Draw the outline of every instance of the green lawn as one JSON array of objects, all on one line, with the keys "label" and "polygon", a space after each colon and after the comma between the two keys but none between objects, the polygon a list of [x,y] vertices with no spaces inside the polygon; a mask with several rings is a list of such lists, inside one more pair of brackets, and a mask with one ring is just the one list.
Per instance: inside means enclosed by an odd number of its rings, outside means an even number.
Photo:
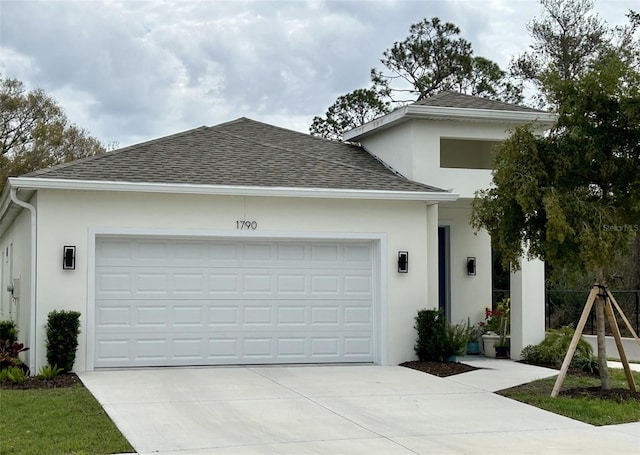
[{"label": "green lawn", "polygon": [[[640,421],[640,400],[631,400],[618,402],[596,398],[582,397],[578,398],[561,396],[551,399],[550,394],[557,378],[553,377],[497,392],[502,395],[546,410],[594,425],[609,425]],[[564,382],[562,390],[568,389],[572,387],[591,387],[601,385],[598,377],[575,376],[568,375]],[[610,369],[614,389],[615,388],[629,389],[622,369]],[[637,389],[640,385],[640,373],[633,372]]]},{"label": "green lawn", "polygon": [[0,389],[0,455],[66,454],[71,455],[108,454],[134,451],[112,422],[92,395],[80,383],[68,388],[22,390]]}]

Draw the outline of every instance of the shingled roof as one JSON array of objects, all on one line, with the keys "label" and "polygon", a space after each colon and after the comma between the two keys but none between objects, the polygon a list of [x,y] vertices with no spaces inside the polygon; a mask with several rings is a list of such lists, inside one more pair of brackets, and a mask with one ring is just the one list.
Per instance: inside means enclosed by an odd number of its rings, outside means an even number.
[{"label": "shingled roof", "polygon": [[415,102],[414,105],[445,107],[460,108],[481,109],[505,111],[526,112],[536,112],[545,113],[547,112],[527,107],[509,103],[487,99],[476,96],[467,95],[452,91],[443,91],[431,97]]},{"label": "shingled roof", "polygon": [[33,172],[24,176],[37,178],[93,181],[238,186],[308,188],[424,192],[443,192],[444,190],[411,181],[395,173],[359,146],[344,144],[277,127],[245,118],[211,127],[202,127],[84,159]]}]

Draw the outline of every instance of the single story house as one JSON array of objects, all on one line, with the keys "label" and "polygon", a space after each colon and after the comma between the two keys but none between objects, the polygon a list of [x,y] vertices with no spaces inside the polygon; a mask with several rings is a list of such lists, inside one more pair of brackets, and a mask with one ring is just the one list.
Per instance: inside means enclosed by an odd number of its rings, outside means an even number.
[{"label": "single story house", "polygon": [[[469,205],[475,190],[489,186],[492,147],[515,125],[534,122],[541,132],[555,120],[546,112],[449,92],[405,107],[345,134],[346,139],[358,145],[329,141],[244,118],[211,127],[202,127],[9,179],[0,200],[0,239],[1,261],[0,318],[17,320],[21,340],[28,346],[27,363],[33,372],[46,363],[44,326],[50,310],[79,310],[82,330],[74,370],[121,367],[238,364],[369,362],[386,365],[413,359],[414,317],[419,309],[442,307],[452,321],[478,321],[491,303],[491,251],[487,233],[475,234],[469,225]],[[544,332],[544,266],[534,260],[512,277],[512,344],[515,348],[541,339]]]}]

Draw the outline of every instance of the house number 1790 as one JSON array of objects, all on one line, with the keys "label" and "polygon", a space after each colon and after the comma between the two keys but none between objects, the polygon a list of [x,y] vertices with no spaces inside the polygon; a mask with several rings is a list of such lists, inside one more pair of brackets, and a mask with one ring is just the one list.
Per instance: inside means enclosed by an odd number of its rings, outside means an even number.
[{"label": "house number 1790", "polygon": [[256,230],[257,228],[257,221],[243,220],[237,220],[236,223],[236,228],[239,230]]}]

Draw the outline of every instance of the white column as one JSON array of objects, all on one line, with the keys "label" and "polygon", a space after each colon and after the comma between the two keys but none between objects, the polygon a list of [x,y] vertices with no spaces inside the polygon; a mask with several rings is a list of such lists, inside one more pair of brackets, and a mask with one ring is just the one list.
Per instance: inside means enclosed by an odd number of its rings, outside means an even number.
[{"label": "white column", "polygon": [[[427,308],[437,309],[439,304],[439,275],[438,270],[439,266],[438,259],[438,226],[439,216],[437,204],[427,205],[427,234],[427,275],[426,279],[427,287]],[[409,260],[411,264],[411,255]]]},{"label": "white column", "polygon": [[543,340],[545,335],[545,283],[544,262],[537,259],[531,260],[521,258],[521,270],[510,275],[511,317],[511,334],[510,353],[512,359],[519,360],[522,349],[526,346],[532,344],[537,344]]}]

